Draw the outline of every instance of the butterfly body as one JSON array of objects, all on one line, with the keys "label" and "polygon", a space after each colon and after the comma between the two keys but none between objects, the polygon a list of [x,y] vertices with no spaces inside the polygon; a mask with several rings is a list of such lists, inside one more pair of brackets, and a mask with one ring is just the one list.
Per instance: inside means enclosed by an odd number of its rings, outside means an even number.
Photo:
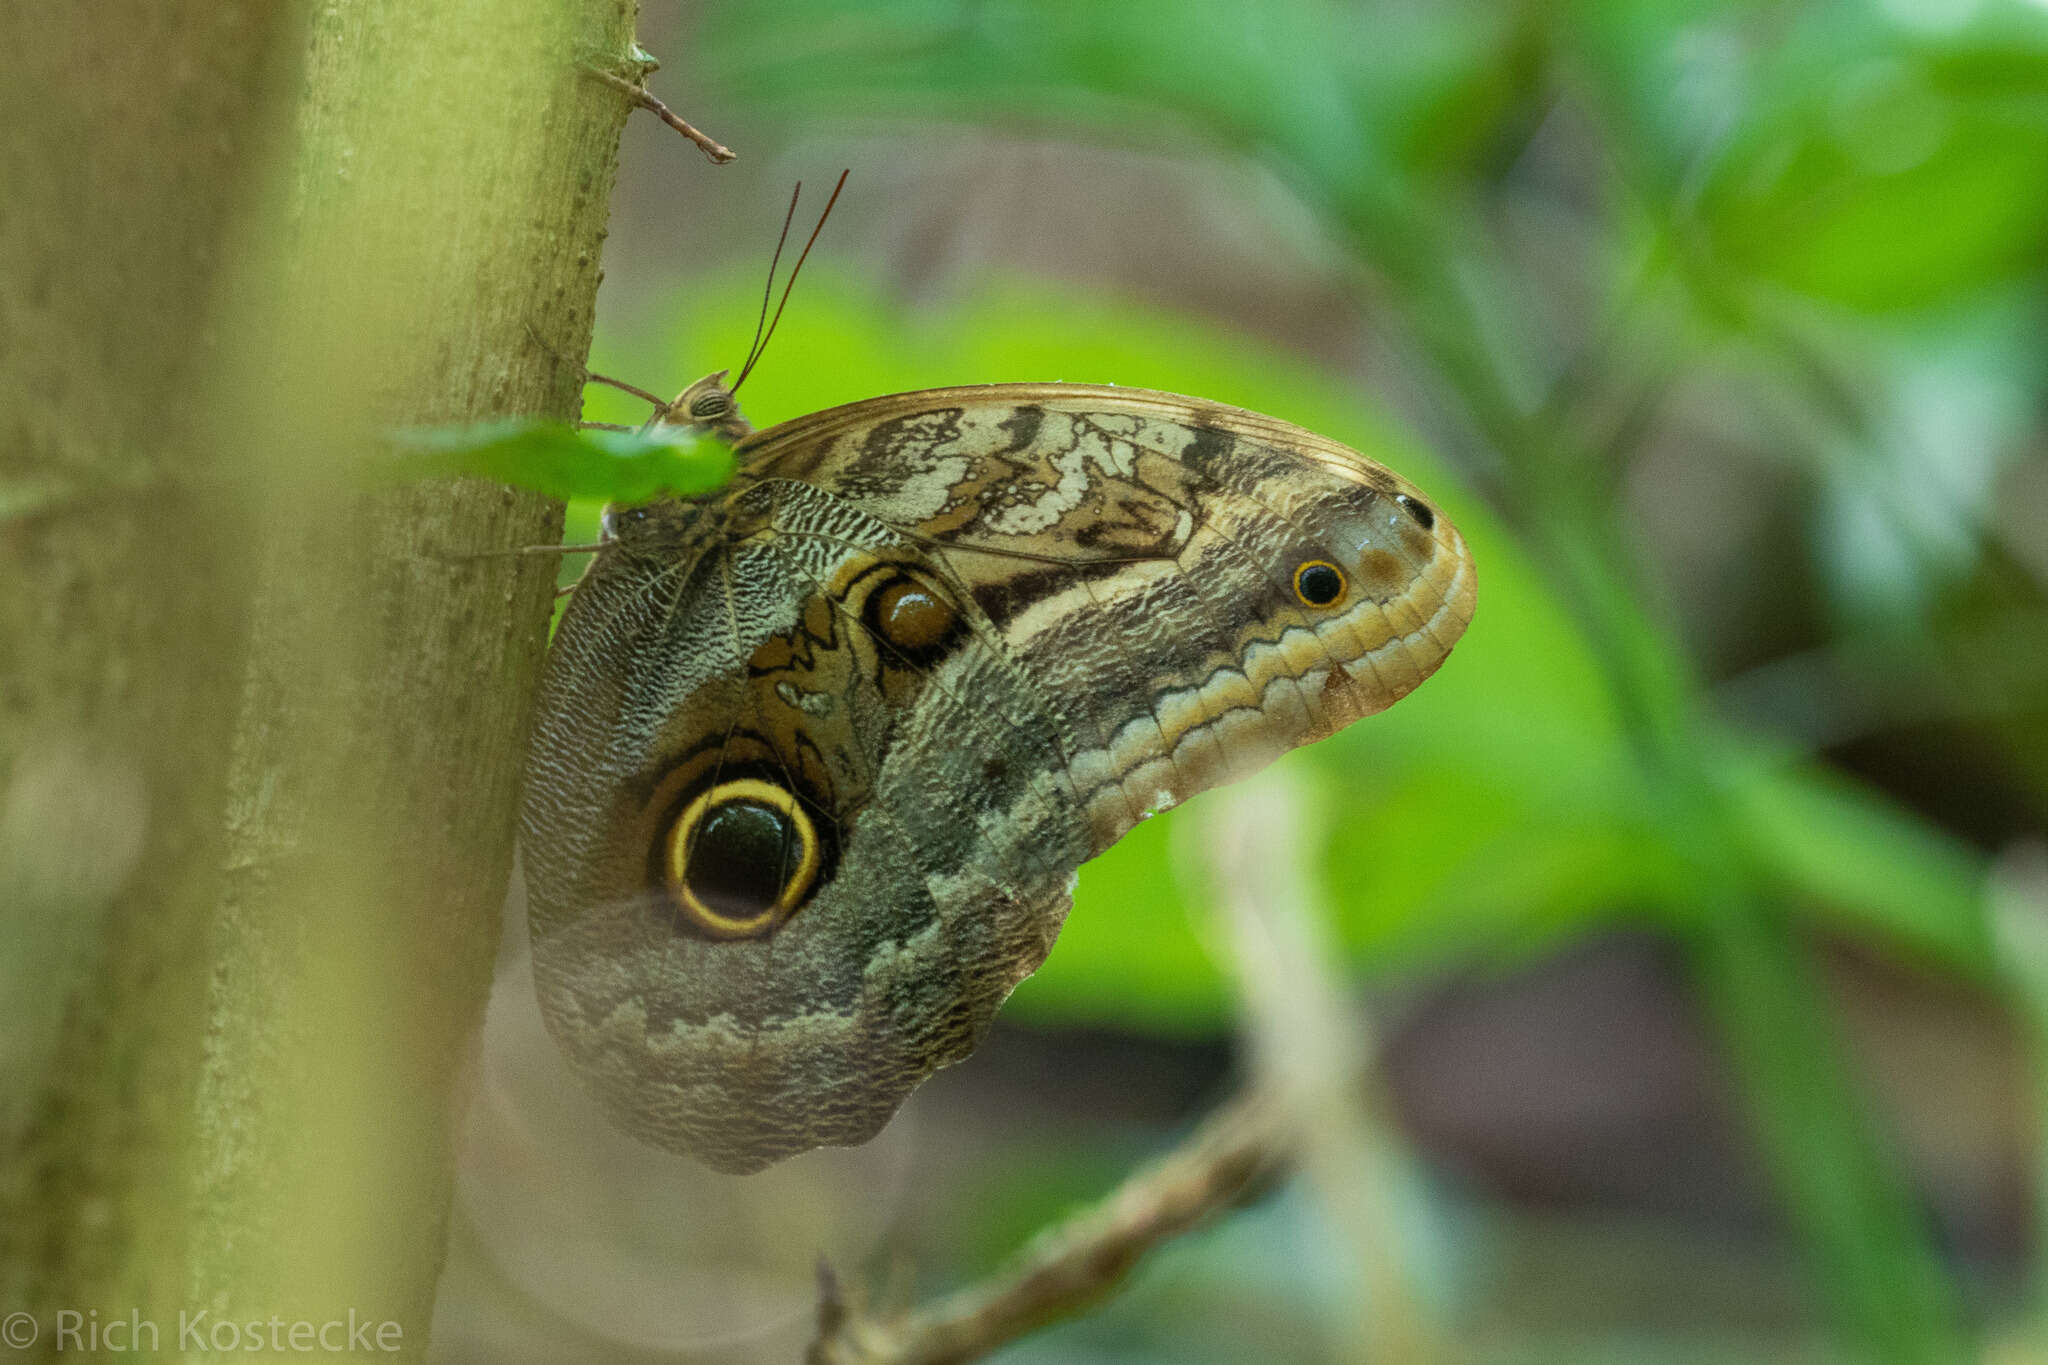
[{"label": "butterfly body", "polygon": [[1472,563],[1454,527],[1391,471],[1321,436],[1231,407],[1141,390],[1053,384],[1011,384],[892,395],[804,417],[741,440],[736,480],[715,494],[612,514],[612,537],[568,605],[547,667],[529,767],[524,836],[537,983],[549,1026],[613,1113],[639,1136],[734,1172],[816,1146],[865,1141],[930,1072],[971,1052],[1001,1002],[1043,959],[1067,914],[1075,869],[1147,816],[1394,702],[1441,664],[1473,610]]}]

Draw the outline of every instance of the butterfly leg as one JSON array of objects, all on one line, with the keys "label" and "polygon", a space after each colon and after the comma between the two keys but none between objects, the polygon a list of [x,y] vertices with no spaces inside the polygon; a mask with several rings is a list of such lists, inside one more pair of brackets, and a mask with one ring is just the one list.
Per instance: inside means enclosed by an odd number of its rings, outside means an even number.
[{"label": "butterfly leg", "polygon": [[[525,325],[529,338],[559,365],[578,370],[582,375],[585,383],[596,382],[621,390],[648,403],[656,409],[656,418],[670,410],[671,402],[628,382],[591,371],[553,348],[530,322]],[[578,427],[628,431],[643,429],[615,424],[583,421],[578,423]]]},{"label": "butterfly leg", "polygon": [[614,543],[608,539],[594,543],[571,545],[551,545],[522,547],[499,551],[480,552],[479,557],[554,554],[598,553],[608,548]]},{"label": "butterfly leg", "polygon": [[586,381],[600,383],[620,390],[648,402],[661,412],[666,412],[671,406],[670,400],[663,399],[645,390],[626,382],[586,369],[585,374]]},{"label": "butterfly leg", "polygon": [[604,540],[594,543],[570,545],[542,545],[478,551],[430,553],[429,557],[452,563],[499,558],[590,553],[599,553],[611,547],[613,541]]}]

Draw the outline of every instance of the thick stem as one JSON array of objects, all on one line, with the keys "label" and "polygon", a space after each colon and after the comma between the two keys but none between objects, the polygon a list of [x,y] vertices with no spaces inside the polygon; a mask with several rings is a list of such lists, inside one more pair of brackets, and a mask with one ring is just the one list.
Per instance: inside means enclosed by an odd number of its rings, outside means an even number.
[{"label": "thick stem", "polygon": [[[11,296],[34,299],[52,276],[74,291],[43,318],[68,349],[24,337],[14,307],[1,319],[10,379],[25,388],[39,511],[27,530],[0,521],[0,546],[32,588],[3,596],[8,640],[62,639],[55,653],[0,659],[0,792],[30,783],[30,813],[77,808],[98,818],[70,855],[54,857],[47,813],[18,838],[15,800],[0,827],[0,876],[96,900],[81,910],[51,895],[11,912],[45,957],[77,963],[35,1000],[48,1044],[14,1076],[0,1286],[49,1321],[60,1308],[137,1309],[173,1343],[178,1314],[317,1325],[353,1311],[414,1354],[424,1349],[450,1188],[454,1133],[508,873],[521,743],[548,615],[548,567],[528,557],[446,558],[552,539],[560,509],[499,487],[463,483],[366,496],[349,471],[388,427],[519,413],[574,417],[580,380],[532,342],[530,326],[565,353],[585,348],[624,100],[576,72],[592,53],[630,52],[632,5],[614,0],[368,0],[322,7],[302,30],[295,10],[204,5],[89,7],[96,39],[24,18],[15,42],[50,49],[45,76],[92,130],[50,126],[42,170],[49,202],[0,217],[47,251]],[[110,891],[64,869],[100,866],[139,820],[131,871]],[[266,77],[304,57],[297,121],[262,100]],[[129,119],[148,74],[187,70],[197,87]],[[38,346],[61,356],[17,380],[13,360]],[[206,170],[160,186],[147,169],[165,161]]]},{"label": "thick stem", "polygon": [[248,585],[230,530],[245,521],[243,452],[208,442],[213,304],[233,264],[238,221],[267,172],[300,36],[292,7],[272,0],[110,0],[58,15],[34,5],[0,8],[0,41],[10,66],[0,90],[0,388],[0,870],[0,1312],[35,1311],[49,1352],[56,1310],[113,1307],[168,1321],[181,1303],[192,1106],[202,1052],[208,928],[218,907],[223,805],[236,691],[248,625]]}]

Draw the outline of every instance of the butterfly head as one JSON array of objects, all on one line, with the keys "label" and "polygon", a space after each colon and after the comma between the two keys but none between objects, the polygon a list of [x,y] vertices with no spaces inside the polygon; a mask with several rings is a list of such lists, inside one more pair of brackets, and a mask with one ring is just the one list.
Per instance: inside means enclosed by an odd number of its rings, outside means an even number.
[{"label": "butterfly head", "polygon": [[754,427],[739,409],[734,395],[726,380],[729,370],[720,370],[704,377],[687,387],[658,417],[659,424],[684,427],[696,433],[707,434],[729,444],[735,444],[754,432]]}]

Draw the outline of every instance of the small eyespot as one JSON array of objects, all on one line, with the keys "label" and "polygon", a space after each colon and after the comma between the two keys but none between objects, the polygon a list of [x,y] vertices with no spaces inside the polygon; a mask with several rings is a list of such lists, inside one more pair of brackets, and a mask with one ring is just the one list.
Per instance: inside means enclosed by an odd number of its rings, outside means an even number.
[{"label": "small eyespot", "polygon": [[1426,530],[1433,530],[1435,522],[1434,513],[1423,501],[1406,494],[1397,494],[1395,499],[1419,526]]},{"label": "small eyespot", "polygon": [[679,928],[708,938],[733,939],[760,937],[777,929],[807,897],[817,877],[819,861],[817,834],[809,814],[786,788],[749,777],[716,784],[690,800],[669,827],[661,867],[678,915]]},{"label": "small eyespot", "polygon": [[892,644],[909,651],[928,650],[940,643],[951,629],[956,618],[952,606],[927,586],[908,576],[891,582],[877,592],[875,602],[878,629]]},{"label": "small eyespot", "polygon": [[1314,607],[1327,607],[1338,601],[1346,591],[1346,579],[1341,569],[1327,561],[1311,560],[1300,565],[1294,575],[1294,589],[1298,598],[1303,604]]},{"label": "small eyespot", "polygon": [[952,595],[922,570],[893,563],[877,563],[847,592],[865,628],[887,648],[879,661],[884,668],[929,668],[943,658],[966,633],[967,626]]}]

